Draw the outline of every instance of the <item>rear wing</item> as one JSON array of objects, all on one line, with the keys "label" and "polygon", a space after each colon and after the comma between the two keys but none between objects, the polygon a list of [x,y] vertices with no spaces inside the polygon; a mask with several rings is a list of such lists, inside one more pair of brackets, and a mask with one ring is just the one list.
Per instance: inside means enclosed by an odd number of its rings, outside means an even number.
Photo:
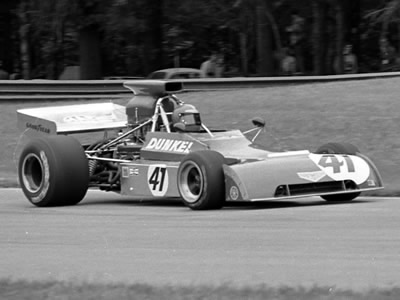
[{"label": "rear wing", "polygon": [[[50,135],[61,134],[91,132],[113,129],[125,128],[128,122],[126,108],[123,106],[112,103],[97,103],[93,104],[87,104],[52,107],[47,107],[23,109],[17,110],[18,128],[28,135],[41,135],[46,134]],[[155,99],[153,101],[176,92],[182,91],[183,87],[182,82],[176,81],[148,80],[133,80],[124,82],[124,87],[128,88],[136,95],[149,95]]]},{"label": "rear wing", "polygon": [[18,128],[28,135],[41,135],[45,134],[49,135],[101,131],[109,129],[117,129],[126,127],[127,123],[127,119],[124,106],[111,103],[96,103],[94,104],[85,104],[54,107],[46,107],[23,109],[17,110]]}]

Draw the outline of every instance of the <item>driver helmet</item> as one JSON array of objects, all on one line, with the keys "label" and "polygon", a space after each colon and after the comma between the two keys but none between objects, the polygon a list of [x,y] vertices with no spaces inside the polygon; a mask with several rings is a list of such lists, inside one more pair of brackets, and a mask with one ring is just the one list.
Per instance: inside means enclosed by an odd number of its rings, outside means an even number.
[{"label": "driver helmet", "polygon": [[183,123],[185,126],[186,130],[191,131],[199,131],[201,127],[201,120],[199,111],[192,105],[188,104],[182,104],[181,106],[177,107],[174,111],[172,115],[172,121],[173,125],[179,123]]}]

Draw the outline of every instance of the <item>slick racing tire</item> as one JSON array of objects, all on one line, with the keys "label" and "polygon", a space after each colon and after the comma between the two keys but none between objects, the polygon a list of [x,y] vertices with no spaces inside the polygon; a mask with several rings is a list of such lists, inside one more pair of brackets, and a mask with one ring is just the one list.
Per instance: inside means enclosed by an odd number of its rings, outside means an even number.
[{"label": "slick racing tire", "polygon": [[[348,143],[327,143],[318,148],[316,152],[318,154],[343,154],[356,155],[360,152],[358,148],[352,144]],[[353,192],[351,193],[340,194],[332,195],[326,195],[320,197],[329,202],[347,202],[351,201],[359,196],[361,192]]]},{"label": "slick racing tire", "polygon": [[349,202],[353,200],[359,196],[360,194],[360,192],[355,192],[351,193],[341,194],[331,195],[327,195],[321,196],[321,198],[329,202]]},{"label": "slick racing tire", "polygon": [[223,169],[224,157],[220,153],[213,151],[206,150],[191,153],[184,157],[179,167],[177,180],[179,193],[185,205],[194,210],[221,209],[225,201],[225,185]]},{"label": "slick racing tire", "polygon": [[23,191],[28,200],[35,205],[41,207],[74,205],[81,201],[87,192],[89,181],[89,174],[88,161],[81,145],[76,139],[66,136],[54,136],[31,140],[24,148],[19,159],[18,169],[19,181]]}]

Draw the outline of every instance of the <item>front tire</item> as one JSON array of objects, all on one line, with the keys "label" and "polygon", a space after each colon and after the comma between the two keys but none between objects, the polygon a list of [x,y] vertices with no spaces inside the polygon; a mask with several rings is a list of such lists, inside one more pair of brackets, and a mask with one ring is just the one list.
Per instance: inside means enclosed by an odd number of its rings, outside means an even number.
[{"label": "front tire", "polygon": [[328,195],[322,196],[320,197],[328,202],[349,202],[356,198],[360,195],[360,192],[356,192],[352,193],[340,194],[332,195]]},{"label": "front tire", "polygon": [[185,205],[194,210],[221,209],[225,201],[225,185],[223,169],[224,158],[219,152],[205,150],[191,153],[184,158],[181,163],[178,170],[178,190]]},{"label": "front tire", "polygon": [[54,136],[52,137],[39,138],[31,141],[25,146],[21,154],[18,167],[19,182],[25,195],[31,203],[40,207],[55,206],[74,205],[80,202],[84,197],[87,191],[89,182],[89,174],[88,161],[81,145],[76,139],[66,136]]},{"label": "front tire", "polygon": [[[350,143],[327,143],[318,148],[316,152],[318,154],[341,154],[356,155],[361,152],[357,147]],[[338,194],[321,196],[321,198],[329,202],[349,202],[356,198],[360,195],[360,192],[351,192],[353,193]]]}]

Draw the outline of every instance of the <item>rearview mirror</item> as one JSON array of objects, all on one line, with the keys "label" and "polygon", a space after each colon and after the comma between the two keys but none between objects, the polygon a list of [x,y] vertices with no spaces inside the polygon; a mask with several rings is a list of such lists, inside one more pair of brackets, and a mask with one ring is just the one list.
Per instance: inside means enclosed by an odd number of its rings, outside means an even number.
[{"label": "rearview mirror", "polygon": [[252,121],[253,125],[259,128],[264,128],[266,123],[264,119],[260,117],[256,117],[252,119]]}]

